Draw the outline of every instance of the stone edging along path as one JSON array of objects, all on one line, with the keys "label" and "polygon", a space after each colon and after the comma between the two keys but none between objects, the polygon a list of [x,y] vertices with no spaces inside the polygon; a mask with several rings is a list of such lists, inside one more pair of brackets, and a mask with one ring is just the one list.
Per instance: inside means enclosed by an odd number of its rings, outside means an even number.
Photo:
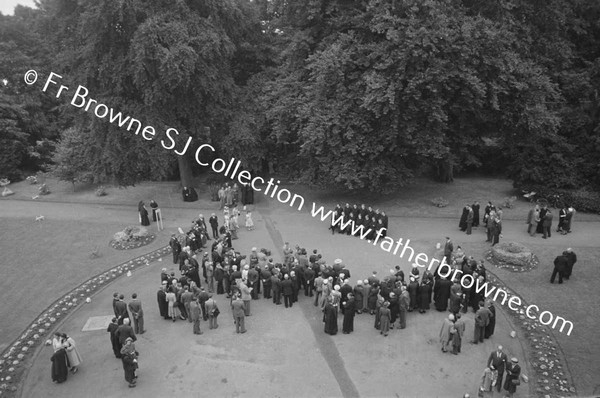
[{"label": "stone edging along path", "polygon": [[118,265],[89,279],[53,303],[44,311],[26,329],[23,334],[5,349],[0,359],[0,396],[5,397],[15,396],[26,370],[26,360],[31,358],[36,349],[52,337],[50,333],[56,325],[75,309],[79,307],[82,303],[86,303],[86,299],[106,286],[111,282],[131,270],[137,269],[171,253],[171,248],[167,246]]},{"label": "stone edging along path", "polygon": [[[33,352],[50,337],[50,333],[60,320],[64,318],[93,294],[106,286],[115,279],[131,270],[144,266],[171,253],[171,248],[167,246],[116,266],[89,279],[53,303],[33,322],[28,327],[23,334],[4,351],[0,360],[0,396],[6,397],[15,396],[22,378],[26,373],[25,361],[31,357]],[[528,319],[523,309],[518,311],[507,310],[514,323],[520,327],[529,349],[530,363],[535,376],[526,380],[530,382],[537,381],[536,394],[541,397],[559,397],[575,395],[576,391],[562,352],[549,328],[541,324],[537,318],[539,314],[535,313],[536,319]],[[510,289],[495,275],[487,269],[489,283],[506,291],[509,299],[516,294]],[[522,308],[527,308],[527,303],[523,302]]]}]

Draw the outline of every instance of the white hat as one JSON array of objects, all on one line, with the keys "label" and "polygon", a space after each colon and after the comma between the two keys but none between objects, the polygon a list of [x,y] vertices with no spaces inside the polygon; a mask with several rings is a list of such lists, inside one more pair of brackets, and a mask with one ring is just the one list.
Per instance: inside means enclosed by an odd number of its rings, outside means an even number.
[{"label": "white hat", "polygon": [[342,259],[338,259],[340,258],[334,260],[334,264],[340,264],[342,263]]},{"label": "white hat", "polygon": [[323,282],[323,284],[328,284],[328,279],[324,279]]}]

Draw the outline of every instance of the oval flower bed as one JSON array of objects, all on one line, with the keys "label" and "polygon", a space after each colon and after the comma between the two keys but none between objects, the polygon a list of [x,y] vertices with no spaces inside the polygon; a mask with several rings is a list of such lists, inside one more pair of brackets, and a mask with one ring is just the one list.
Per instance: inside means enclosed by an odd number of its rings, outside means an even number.
[{"label": "oval flower bed", "polygon": [[128,226],[123,230],[115,234],[109,243],[112,248],[119,250],[125,250],[138,248],[150,244],[156,237],[156,235],[149,233],[146,227],[134,226]]}]

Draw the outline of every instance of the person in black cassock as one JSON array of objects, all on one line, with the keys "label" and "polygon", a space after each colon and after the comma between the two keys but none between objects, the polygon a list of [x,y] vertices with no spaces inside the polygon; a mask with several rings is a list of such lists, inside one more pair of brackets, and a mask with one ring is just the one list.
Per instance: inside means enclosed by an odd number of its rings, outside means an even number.
[{"label": "person in black cassock", "polygon": [[138,202],[138,209],[140,218],[140,222],[142,226],[146,226],[150,225],[149,217],[148,216],[148,212],[143,201]]},{"label": "person in black cassock", "polygon": [[337,320],[338,316],[336,308],[333,305],[332,298],[328,298],[324,310],[323,322],[325,323],[324,328],[325,333],[332,335],[336,335],[338,331],[338,327]]},{"label": "person in black cassock", "polygon": [[478,201],[475,201],[473,205],[471,207],[473,211],[473,222],[472,226],[474,227],[478,227],[479,226],[480,218],[480,205]]},{"label": "person in black cassock", "polygon": [[51,358],[52,366],[51,373],[52,381],[57,383],[61,383],[67,380],[68,374],[68,361],[66,352],[66,348],[61,348],[54,353]]},{"label": "person in black cassock", "polygon": [[467,217],[469,213],[469,207],[468,205],[464,207],[463,210],[459,223],[459,229],[464,232],[467,228]]},{"label": "person in black cassock", "polygon": [[356,304],[353,293],[347,293],[347,301],[343,303],[344,307],[343,328],[343,333],[346,334],[353,332],[354,321],[354,317],[356,312]]}]

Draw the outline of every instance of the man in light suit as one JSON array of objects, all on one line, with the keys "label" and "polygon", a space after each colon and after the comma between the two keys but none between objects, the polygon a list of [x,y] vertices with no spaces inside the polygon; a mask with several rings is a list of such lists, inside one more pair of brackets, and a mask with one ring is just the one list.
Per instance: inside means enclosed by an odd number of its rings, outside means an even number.
[{"label": "man in light suit", "polygon": [[236,327],[236,333],[246,333],[245,322],[245,308],[244,303],[237,294],[231,304],[233,315],[235,321]]},{"label": "man in light suit", "polygon": [[497,370],[498,374],[496,383],[497,391],[500,392],[501,390],[503,375],[505,370],[505,366],[507,361],[507,355],[503,352],[503,348],[500,344],[496,351],[492,352],[489,357],[487,367],[493,366],[493,369]]}]

